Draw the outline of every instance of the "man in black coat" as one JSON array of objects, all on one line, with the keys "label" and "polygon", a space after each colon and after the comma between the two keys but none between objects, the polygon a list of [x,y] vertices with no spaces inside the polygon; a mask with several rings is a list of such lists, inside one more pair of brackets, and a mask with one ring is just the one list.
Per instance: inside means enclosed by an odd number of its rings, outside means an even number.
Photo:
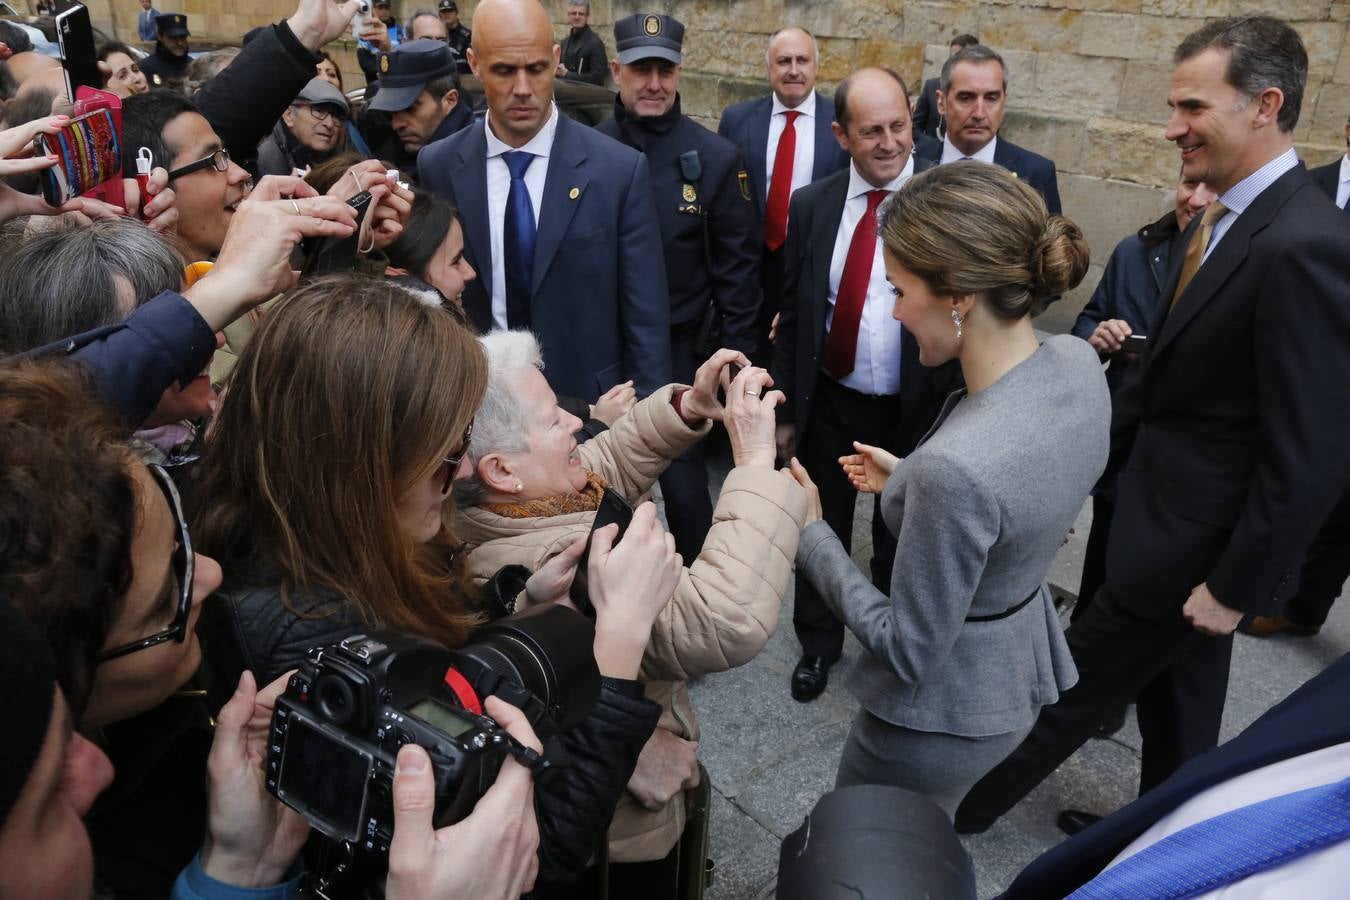
[{"label": "man in black coat", "polygon": [[[616,21],[614,28],[618,57],[610,66],[618,92],[614,117],[595,129],[647,155],[667,273],[679,273],[670,279],[672,362],[675,380],[690,384],[707,348],[700,346],[700,331],[712,311],[721,318],[720,344],[750,354],[755,349],[754,326],[760,295],[758,280],[758,226],[742,156],[735,146],[681,114],[678,90],[681,73],[683,24],[667,15],[637,13]],[[702,442],[674,461],[661,478],[668,520],[680,554],[688,561],[697,556],[713,518]]]},{"label": "man in black coat", "polygon": [[558,78],[604,86],[609,64],[602,40],[588,25],[590,8],[588,0],[569,0],[567,12],[571,28],[567,37],[562,41],[560,59],[556,73]]},{"label": "man in black coat", "polygon": [[[925,80],[915,107],[913,118],[913,130],[917,140],[920,134],[939,142],[945,131],[942,114],[938,111],[937,94],[941,80],[939,76]],[[973,34],[959,34],[949,42],[949,57],[966,47],[979,44],[979,39]]]},{"label": "man in black coat", "polygon": [[[784,254],[785,272],[772,374],[788,401],[778,409],[778,443],[781,456],[798,456],[819,487],[824,519],[849,548],[857,493],[847,481],[837,460],[857,441],[907,455],[932,424],[947,393],[959,385],[960,370],[955,361],[933,370],[920,365],[917,341],[893,318],[894,294],[885,279],[881,243],[874,230],[880,204],[915,173],[934,165],[912,157],[908,94],[901,78],[887,69],[861,69],[844,79],[836,89],[834,135],[853,160],[848,168],[801,189],[792,197]],[[807,703],[825,690],[829,670],[842,652],[843,627],[807,579],[797,576],[793,622],[804,653],[790,680],[793,698]],[[894,541],[888,539],[878,499],[873,519],[873,579],[888,590]],[[872,252],[860,257],[849,251],[860,229],[867,229]]]},{"label": "man in black coat", "polygon": [[456,0],[438,0],[438,14],[447,31],[446,42],[455,53],[459,74],[470,74],[467,60],[467,51],[471,45],[472,31],[463,24],[459,17],[459,12]]},{"label": "man in black coat", "polygon": [[944,140],[915,145],[920,156],[941,164],[966,159],[1001,165],[1038,190],[1052,215],[1061,212],[1054,161],[1016,145],[999,135],[1007,102],[1007,71],[1003,58],[991,48],[977,44],[958,51],[944,63],[937,98],[937,110],[947,123]]},{"label": "man in black coat", "polygon": [[1112,463],[1128,456],[1117,482],[1117,504],[1108,545],[1106,581],[1089,609],[1067,634],[1081,680],[1043,712],[1024,744],[973,788],[957,812],[958,831],[983,831],[1094,734],[1103,717],[1136,697],[1143,748],[1141,792],[1160,784],[1186,761],[1216,745],[1226,692],[1233,631],[1244,614],[1277,613],[1296,588],[1305,549],[1350,481],[1350,417],[1342,414],[1350,371],[1350,223],[1313,184],[1292,148],[1307,72],[1307,55],[1298,33],[1281,21],[1261,16],[1215,21],[1187,37],[1176,50],[1167,135],[1181,149],[1183,177],[1199,177],[1220,196],[1184,233],[1186,252],[1175,259],[1139,366],[1115,397]]},{"label": "man in black coat", "polygon": [[189,54],[187,16],[180,13],[162,13],[155,20],[157,38],[154,51],[140,61],[140,67],[152,89],[180,89],[186,81],[188,68],[191,62]]}]

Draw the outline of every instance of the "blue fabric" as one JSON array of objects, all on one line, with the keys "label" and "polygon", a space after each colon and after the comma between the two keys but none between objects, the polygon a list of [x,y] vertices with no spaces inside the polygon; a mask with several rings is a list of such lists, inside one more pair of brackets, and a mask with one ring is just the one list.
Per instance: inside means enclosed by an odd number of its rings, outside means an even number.
[{"label": "blue fabric", "polygon": [[139,426],[153,411],[165,389],[175,380],[185,385],[202,372],[216,350],[215,337],[207,323],[183,296],[173,292],[166,292],[139,307],[126,319],[121,322],[58,341],[22,354],[31,358],[66,356],[79,362],[90,371],[102,399],[125,416],[134,426]]},{"label": "blue fabric", "polygon": [[156,19],[158,15],[157,11],[153,8],[141,12],[138,17],[138,36],[141,41],[153,41],[157,39],[157,32]]},{"label": "blue fabric", "polygon": [[[641,397],[671,382],[670,306],[661,240],[649,168],[645,155],[555,111],[558,120],[538,212],[530,327],[542,342],[547,380],[557,393],[592,401],[619,382],[632,378]],[[486,174],[486,126],[478,123],[424,147],[418,157],[418,177],[423,188],[452,202],[459,208],[465,235],[465,256],[479,276],[464,287],[463,308],[479,331],[492,330],[493,261]]]},{"label": "blue fabric", "polygon": [[1064,897],[1100,873],[1129,844],[1152,825],[1204,790],[1267,765],[1350,740],[1350,717],[1345,715],[1345,699],[1350,689],[1350,654],[1346,654],[1266,713],[1236,737],[1187,763],[1164,783],[1086,830],[1046,851],[1019,874],[1003,896],[1003,900],[1042,900],[1047,897]]},{"label": "blue fabric", "polygon": [[[1079,314],[1072,329],[1074,335],[1086,340],[1101,322],[1110,319],[1126,320],[1135,334],[1147,334],[1156,309],[1159,295],[1167,273],[1172,243],[1172,238],[1151,248],[1136,234],[1124,238],[1112,252],[1092,297]],[[1107,371],[1108,384],[1114,394],[1132,363],[1125,356],[1114,357]]]},{"label": "blue fabric", "polygon": [[229,885],[212,878],[203,870],[199,853],[180,874],[175,882],[169,900],[291,900],[300,896],[300,884],[303,868],[299,862],[295,863],[287,874],[287,880],[275,886],[253,889]]},{"label": "blue fabric", "polygon": [[1350,837],[1350,778],[1338,782],[1277,796],[1206,819],[1172,834],[1110,868],[1071,894],[1069,900],[1108,900],[1112,898],[1147,897],[1156,900],[1171,900],[1207,893]]},{"label": "blue fabric", "polygon": [[508,326],[513,329],[530,327],[530,299],[533,276],[533,266],[536,237],[536,227],[533,207],[524,177],[535,156],[521,151],[510,151],[501,155],[511,174],[511,179],[504,220],[504,258],[507,316]]}]

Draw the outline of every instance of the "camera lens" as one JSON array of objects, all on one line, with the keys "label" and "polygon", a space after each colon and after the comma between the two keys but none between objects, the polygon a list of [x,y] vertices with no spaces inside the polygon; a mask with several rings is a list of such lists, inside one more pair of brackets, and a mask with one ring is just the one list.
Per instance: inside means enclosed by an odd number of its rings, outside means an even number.
[{"label": "camera lens", "polygon": [[330,674],[319,677],[315,688],[316,706],[321,714],[335,725],[343,726],[350,725],[357,712],[357,699],[350,682],[339,676]]}]

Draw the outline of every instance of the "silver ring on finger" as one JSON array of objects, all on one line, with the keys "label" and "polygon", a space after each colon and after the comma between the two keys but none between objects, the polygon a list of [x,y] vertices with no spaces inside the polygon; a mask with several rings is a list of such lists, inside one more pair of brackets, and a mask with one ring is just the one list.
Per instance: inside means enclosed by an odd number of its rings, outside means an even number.
[{"label": "silver ring on finger", "polygon": [[304,215],[301,211],[297,201],[293,198],[289,201],[292,203],[294,209],[297,216]]}]

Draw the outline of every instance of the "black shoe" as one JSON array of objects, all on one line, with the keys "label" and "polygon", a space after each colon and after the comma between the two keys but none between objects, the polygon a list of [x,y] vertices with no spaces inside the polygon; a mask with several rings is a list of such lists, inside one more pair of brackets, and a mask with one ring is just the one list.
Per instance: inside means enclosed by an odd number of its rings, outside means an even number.
[{"label": "black shoe", "polygon": [[791,692],[793,699],[799,702],[810,702],[824,692],[828,682],[828,673],[831,664],[821,657],[803,656],[794,669],[791,679]]},{"label": "black shoe", "polygon": [[1095,736],[1101,738],[1108,738],[1118,732],[1124,727],[1128,710],[1122,708],[1119,713],[1108,720],[1099,725]]},{"label": "black shoe", "polygon": [[1056,825],[1062,832],[1069,836],[1073,836],[1099,821],[1104,817],[1079,810],[1061,810],[1056,819]]}]

